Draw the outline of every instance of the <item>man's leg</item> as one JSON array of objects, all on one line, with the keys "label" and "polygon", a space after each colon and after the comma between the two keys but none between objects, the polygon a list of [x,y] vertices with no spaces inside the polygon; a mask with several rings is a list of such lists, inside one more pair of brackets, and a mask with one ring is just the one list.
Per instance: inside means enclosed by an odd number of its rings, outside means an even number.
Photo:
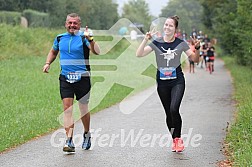
[{"label": "man's leg", "polygon": [[90,129],[90,114],[88,108],[88,104],[90,96],[90,91],[91,87],[90,78],[88,77],[82,77],[81,81],[77,82],[75,85],[74,92],[75,90],[76,100],[78,101],[81,117],[82,122],[84,127],[83,141],[82,148],[86,150],[88,150],[91,146],[91,135],[89,131]]},{"label": "man's leg", "polygon": [[73,109],[73,98],[63,98],[64,117],[64,125],[66,133],[67,138],[64,148],[63,146],[63,151],[66,152],[75,152],[75,147],[73,143],[73,132],[74,126],[73,113],[72,115]]},{"label": "man's leg", "polygon": [[79,103],[79,107],[81,114],[81,118],[84,128],[84,132],[89,132],[90,128],[90,112],[88,110],[88,104],[82,104],[80,101]]},{"label": "man's leg", "polygon": [[81,114],[81,119],[84,127],[83,140],[82,148],[86,150],[90,149],[91,145],[91,135],[89,131],[90,129],[90,112],[88,110],[88,104],[83,104],[80,102],[79,101],[79,106]]},{"label": "man's leg", "polygon": [[64,127],[66,132],[67,138],[71,137],[73,136],[74,122],[72,114],[73,110],[73,98],[64,98],[63,100],[64,116]]}]

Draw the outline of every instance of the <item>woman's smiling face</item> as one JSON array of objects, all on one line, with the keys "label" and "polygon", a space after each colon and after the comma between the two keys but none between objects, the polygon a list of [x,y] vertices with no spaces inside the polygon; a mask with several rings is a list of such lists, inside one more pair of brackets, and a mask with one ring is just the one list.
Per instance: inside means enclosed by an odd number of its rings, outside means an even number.
[{"label": "woman's smiling face", "polygon": [[175,34],[176,30],[175,24],[173,19],[168,18],[165,22],[164,27],[163,25],[163,30],[165,34],[166,35],[170,36]]}]

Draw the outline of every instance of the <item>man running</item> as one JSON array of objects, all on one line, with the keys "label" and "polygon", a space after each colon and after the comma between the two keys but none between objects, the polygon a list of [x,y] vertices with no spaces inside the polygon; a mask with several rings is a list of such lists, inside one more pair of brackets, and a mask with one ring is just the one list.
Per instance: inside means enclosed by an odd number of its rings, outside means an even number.
[{"label": "man running", "polygon": [[57,36],[54,40],[53,46],[49,52],[43,70],[44,73],[48,73],[51,64],[56,58],[59,52],[60,54],[60,60],[61,72],[59,77],[60,87],[60,92],[63,103],[64,115],[64,125],[66,133],[67,139],[64,147],[63,148],[63,152],[75,152],[75,147],[73,141],[73,136],[74,122],[72,114],[73,108],[74,96],[76,96],[76,99],[79,103],[79,107],[81,114],[81,118],[84,128],[83,141],[82,148],[88,150],[91,146],[91,135],[89,131],[90,127],[90,114],[88,110],[88,105],[91,86],[90,80],[89,65],[85,63],[85,56],[87,56],[84,48],[92,51],[93,53],[98,55],[100,52],[99,46],[93,40],[89,35],[79,31],[81,26],[81,19],[78,14],[72,13],[67,15],[65,24],[66,32]]}]

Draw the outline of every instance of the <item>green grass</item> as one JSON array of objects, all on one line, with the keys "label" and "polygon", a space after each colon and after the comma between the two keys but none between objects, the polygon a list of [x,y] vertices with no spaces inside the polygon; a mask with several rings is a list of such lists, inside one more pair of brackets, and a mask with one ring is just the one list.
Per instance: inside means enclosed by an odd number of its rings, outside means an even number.
[{"label": "green grass", "polygon": [[244,166],[248,167],[252,166],[252,109],[252,70],[248,67],[241,66],[236,64],[234,58],[228,57],[223,57],[225,62],[226,66],[231,72],[233,79],[235,91],[234,98],[237,103],[237,107],[235,123],[232,125],[230,130],[226,138],[228,145],[228,149],[234,166]]},{"label": "green grass", "polygon": [[[42,73],[42,66],[44,65],[47,54],[52,45],[53,39],[58,33],[64,32],[64,30],[28,29],[17,27],[13,27],[5,25],[0,25],[1,31],[3,31],[0,36],[0,79],[1,92],[0,101],[0,126],[1,130],[0,139],[1,143],[0,148],[0,152],[23,143],[35,137],[42,135],[60,127],[61,125],[57,119],[62,112],[62,104],[59,93],[59,82],[58,78],[60,71],[58,59],[52,64],[49,74]],[[150,60],[154,60],[154,57],[144,58],[140,59],[135,57],[135,50],[138,43],[130,45],[128,41],[124,39],[106,55],[94,56],[91,60],[96,61],[100,59],[105,59],[111,61],[111,64],[102,66],[91,66],[93,75],[92,82],[93,88],[91,94],[91,103],[100,102],[94,105],[91,112],[94,113],[117,103],[118,103],[128,95],[132,95],[155,84],[153,77],[154,72],[152,65],[148,65],[145,69],[139,69],[140,65],[144,65]],[[102,94],[106,95],[102,99],[98,96]],[[99,72],[108,72],[100,75]],[[104,93],[105,88],[109,91]]]},{"label": "green grass", "polygon": [[49,49],[52,45],[53,40],[56,34],[57,34],[64,31],[65,30],[52,30],[40,28],[35,28],[27,29],[17,26],[13,26],[2,24],[0,24],[1,33],[0,36],[0,60],[14,58],[20,57],[35,56],[42,56],[46,55]]},{"label": "green grass", "polygon": [[58,90],[57,72],[56,68],[51,71],[52,75],[46,75],[41,72],[41,66],[44,61],[44,57],[26,57],[24,58],[12,59],[1,61],[0,67],[1,71],[0,74],[1,80],[0,84],[1,88],[1,95],[0,99],[1,107],[0,111],[1,135],[0,137],[1,141],[0,150],[22,143],[32,138],[49,131],[59,126],[56,119],[61,110],[61,102],[58,94]]}]

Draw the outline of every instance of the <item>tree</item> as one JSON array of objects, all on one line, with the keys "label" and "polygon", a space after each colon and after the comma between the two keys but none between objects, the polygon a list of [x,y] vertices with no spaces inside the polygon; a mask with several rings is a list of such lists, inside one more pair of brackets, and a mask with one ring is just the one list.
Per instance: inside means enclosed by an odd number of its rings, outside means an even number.
[{"label": "tree", "polygon": [[252,4],[250,0],[237,0],[237,11],[236,24],[235,31],[237,38],[236,40],[238,41],[237,46],[235,51],[237,60],[238,63],[249,66],[252,68],[252,45],[251,47],[252,39],[252,33],[251,29],[252,25],[252,12],[251,14],[252,8]]},{"label": "tree", "polygon": [[118,5],[111,0],[94,0],[96,1],[90,0],[45,0],[41,1],[29,0],[0,0],[0,10],[4,10],[15,11],[23,12],[24,10],[29,9],[35,10],[41,12],[49,13],[50,17],[50,23],[51,27],[63,27],[67,14],[72,13],[77,13],[81,16],[83,25],[87,24],[91,27],[95,29],[109,29],[118,19],[117,7]]},{"label": "tree", "polygon": [[35,10],[41,12],[47,12],[49,7],[51,3],[51,0],[36,1],[34,0],[0,0],[0,10],[12,11],[16,11],[21,12],[26,9],[30,9]]},{"label": "tree", "polygon": [[11,0],[0,0],[0,10],[11,11],[18,11],[18,12],[22,11],[19,7],[19,3],[20,5],[19,1]]},{"label": "tree", "polygon": [[215,0],[211,1],[205,0],[201,0],[204,8],[205,24],[218,38],[221,47],[223,51],[229,55],[235,56],[238,63],[242,65],[246,65],[252,67],[252,45],[251,47],[252,39],[252,33],[251,29],[252,25],[252,5],[251,0]]},{"label": "tree", "polygon": [[139,23],[144,25],[144,31],[149,31],[150,27],[151,19],[151,17],[149,13],[149,8],[147,3],[143,0],[130,0],[126,5],[125,3],[123,7],[122,18],[126,18],[130,20],[131,22],[135,23]]},{"label": "tree", "polygon": [[207,28],[208,30],[212,30],[213,29],[212,25],[213,27],[212,19],[216,16],[216,12],[215,14],[217,8],[220,8],[222,0],[210,0],[212,1],[206,0],[202,0],[201,3],[203,7],[203,14],[202,16],[203,22]]},{"label": "tree", "polygon": [[66,20],[66,15],[65,0],[52,0],[51,3],[51,4],[48,8],[48,12],[50,16],[50,27],[62,27],[64,26],[65,18]]},{"label": "tree", "polygon": [[96,1],[90,0],[82,0],[80,5],[79,8],[79,12],[81,16],[83,21],[81,22],[85,25],[89,25],[91,28],[95,29],[99,29],[104,30],[108,29],[117,21],[119,17],[117,11],[117,9],[118,5],[111,0],[105,0],[107,1],[101,0],[94,0]]},{"label": "tree", "polygon": [[203,24],[202,22],[203,8],[200,3],[196,0],[186,0],[188,1],[180,0],[170,0],[167,5],[161,11],[160,17],[164,17],[167,18],[167,17],[175,15],[179,16],[180,19],[179,24],[179,28],[186,31],[187,33],[191,33],[192,29],[194,28],[198,30],[203,30],[205,29]]},{"label": "tree", "polygon": [[215,5],[208,2],[208,7],[211,11],[212,12],[205,15],[210,15],[211,17],[209,21],[211,23],[211,27],[208,27],[219,40],[220,41],[220,45],[225,51],[227,54],[233,53],[235,46],[237,46],[237,40],[234,40],[236,35],[235,30],[234,32],[236,25],[236,21],[235,23],[237,6],[236,0],[223,0],[219,1],[215,0]]}]

